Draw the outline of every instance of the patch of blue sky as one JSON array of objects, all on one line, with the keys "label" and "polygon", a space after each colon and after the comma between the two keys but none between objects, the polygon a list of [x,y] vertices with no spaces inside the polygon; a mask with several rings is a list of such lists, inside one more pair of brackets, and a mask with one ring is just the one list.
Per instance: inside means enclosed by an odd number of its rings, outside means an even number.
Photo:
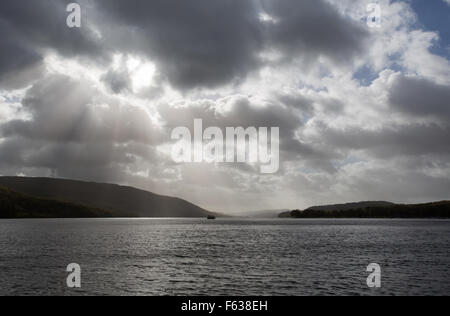
[{"label": "patch of blue sky", "polygon": [[360,67],[353,75],[353,79],[358,81],[361,86],[366,86],[364,87],[370,86],[373,82],[375,80],[379,77],[379,73],[375,71],[369,66],[364,66]]},{"label": "patch of blue sky", "polygon": [[[416,27],[428,31],[432,31],[439,34],[439,41],[434,44],[430,51],[434,54],[444,57],[450,60],[450,4],[443,0],[408,0],[418,19]],[[399,1],[401,0],[394,0]]]},{"label": "patch of blue sky", "polygon": [[4,95],[3,97],[7,104],[8,103],[12,103],[10,104],[17,103],[21,102],[22,99],[18,96],[12,95],[14,96]]},{"label": "patch of blue sky", "polygon": [[[364,65],[357,70],[353,75],[353,79],[359,82],[360,85],[366,87],[370,86],[373,82],[379,78],[379,72],[373,70],[373,68],[367,65]],[[397,62],[400,56],[395,55],[390,57],[390,63],[388,68],[382,70],[389,69],[398,72],[403,72],[404,68]]]}]

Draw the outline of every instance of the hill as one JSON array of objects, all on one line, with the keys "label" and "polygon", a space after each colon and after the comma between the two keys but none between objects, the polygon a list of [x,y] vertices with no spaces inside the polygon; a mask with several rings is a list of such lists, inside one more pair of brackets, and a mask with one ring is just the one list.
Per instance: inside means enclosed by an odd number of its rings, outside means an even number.
[{"label": "hill", "polygon": [[443,201],[441,202],[408,205],[406,204],[395,204],[387,202],[365,202],[313,207],[303,211],[297,210],[288,213],[284,212],[278,216],[282,218],[450,218],[450,201]]},{"label": "hill", "polygon": [[114,217],[186,217],[190,218],[201,217],[205,217],[209,215],[218,215],[212,213],[182,199],[164,196],[141,190],[130,187],[122,186],[111,184],[95,183],[61,179],[45,178],[5,177],[0,177],[0,186],[6,187],[14,191],[30,196],[43,199],[62,201],[79,205],[84,205],[89,208],[100,209],[105,210]]},{"label": "hill", "polygon": [[15,192],[7,188],[0,187],[0,218],[83,218],[111,217],[111,214],[105,211],[99,209],[91,208],[71,203],[36,198]]},{"label": "hill", "polygon": [[380,201],[362,201],[364,202],[360,202],[341,204],[330,205],[320,206],[314,206],[307,209],[307,210],[322,211],[343,211],[347,210],[364,209],[370,207],[390,207],[395,206],[395,204],[390,202]]}]

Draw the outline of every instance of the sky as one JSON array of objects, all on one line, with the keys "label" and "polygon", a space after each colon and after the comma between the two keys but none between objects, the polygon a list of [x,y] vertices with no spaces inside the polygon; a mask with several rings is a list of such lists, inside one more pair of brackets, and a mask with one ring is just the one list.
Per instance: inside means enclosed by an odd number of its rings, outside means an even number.
[{"label": "sky", "polygon": [[[0,6],[0,175],[44,176],[123,184],[186,199],[210,210],[223,212],[240,210],[297,209],[313,205],[368,200],[388,200],[393,202],[414,203],[450,199],[450,0],[375,1],[381,8],[381,27],[368,27],[366,6],[373,1],[335,0],[80,0],[82,28],[70,28],[66,26],[68,0],[43,0],[32,4],[27,0],[2,0]],[[194,119],[202,119],[204,125],[222,127],[280,127],[280,170],[274,174],[261,174],[255,165],[243,163],[175,163],[171,156],[171,131],[178,126],[192,127]]]}]

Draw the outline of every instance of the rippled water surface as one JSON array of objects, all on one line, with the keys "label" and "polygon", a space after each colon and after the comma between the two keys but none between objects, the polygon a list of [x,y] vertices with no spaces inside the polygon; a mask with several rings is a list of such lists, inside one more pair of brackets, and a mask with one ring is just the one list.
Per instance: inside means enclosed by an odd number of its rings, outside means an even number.
[{"label": "rippled water surface", "polygon": [[[332,295],[450,295],[450,221],[400,220],[221,220],[214,221],[183,219],[101,219],[95,220],[0,220],[0,295],[88,295],[315,295],[319,294]],[[79,263],[82,268],[82,288],[78,290],[66,289],[66,268],[69,263]],[[373,262],[382,266],[382,289],[369,289],[366,284],[367,266]]]}]

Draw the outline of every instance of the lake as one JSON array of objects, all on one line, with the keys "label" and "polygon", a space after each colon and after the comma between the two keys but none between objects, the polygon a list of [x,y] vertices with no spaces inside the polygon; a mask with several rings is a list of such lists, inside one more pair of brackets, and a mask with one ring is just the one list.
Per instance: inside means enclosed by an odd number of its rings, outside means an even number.
[{"label": "lake", "polygon": [[[52,220],[0,220],[0,295],[250,295],[265,295],[446,295],[450,294],[450,220],[310,220],[279,219],[273,220],[231,219],[206,220],[195,219],[56,219]],[[71,262],[81,265],[82,289],[70,289],[66,287],[67,267]],[[382,269],[382,288],[368,288],[366,281],[370,273],[365,270],[370,263],[378,263]]]}]

